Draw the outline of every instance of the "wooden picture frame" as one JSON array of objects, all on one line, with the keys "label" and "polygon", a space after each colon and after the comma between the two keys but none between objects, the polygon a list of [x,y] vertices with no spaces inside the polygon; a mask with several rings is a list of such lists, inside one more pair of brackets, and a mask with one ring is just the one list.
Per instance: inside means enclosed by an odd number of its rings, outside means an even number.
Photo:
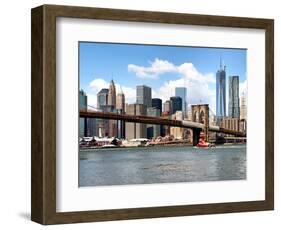
[{"label": "wooden picture frame", "polygon": [[[32,165],[31,210],[31,220],[43,224],[57,224],[83,222],[102,221],[164,217],[209,214],[238,212],[268,210],[274,210],[274,72],[274,21],[270,19],[264,19],[217,16],[171,13],[138,11],[68,6],[45,5],[32,9],[32,125],[32,156],[31,161]],[[266,52],[265,50],[266,81],[265,86],[266,91],[265,106],[266,129],[265,140],[265,200],[261,201],[235,202],[225,203],[170,206],[137,208],[70,212],[56,212],[56,205],[56,21],[56,17],[66,17],[91,19],[114,20],[137,22],[159,23],[227,27],[265,29]]]}]

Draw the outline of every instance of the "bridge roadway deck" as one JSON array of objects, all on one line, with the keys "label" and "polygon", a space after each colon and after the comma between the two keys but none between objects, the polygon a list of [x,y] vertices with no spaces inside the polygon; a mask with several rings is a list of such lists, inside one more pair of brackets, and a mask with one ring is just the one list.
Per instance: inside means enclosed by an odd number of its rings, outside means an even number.
[{"label": "bridge roadway deck", "polygon": [[[154,117],[148,116],[138,115],[120,114],[108,112],[90,111],[80,110],[80,117],[83,118],[98,118],[102,119],[121,120],[128,122],[138,123],[153,124],[163,125],[193,129],[198,129],[202,130],[204,128],[204,124],[196,122],[183,120],[175,120],[158,117]],[[218,126],[209,126],[209,131],[213,132],[217,132],[234,135],[237,136],[244,137],[247,135],[243,132],[241,132],[233,130],[225,129]]]}]

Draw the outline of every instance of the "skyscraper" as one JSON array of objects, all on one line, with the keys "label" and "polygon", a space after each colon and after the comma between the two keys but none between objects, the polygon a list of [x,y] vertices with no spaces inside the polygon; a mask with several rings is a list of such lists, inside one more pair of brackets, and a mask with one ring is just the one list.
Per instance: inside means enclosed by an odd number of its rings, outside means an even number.
[{"label": "skyscraper", "polygon": [[243,120],[247,120],[247,102],[246,97],[244,92],[243,92],[241,97],[240,100],[240,119]]},{"label": "skyscraper", "polygon": [[111,80],[108,93],[108,105],[110,105],[114,107],[115,109],[116,107],[116,92],[115,85],[113,80]]},{"label": "skyscraper", "polygon": [[187,115],[187,110],[186,112],[187,106],[187,100],[186,102],[187,95],[187,91],[186,87],[176,87],[175,90],[175,96],[181,97],[182,101],[182,108],[183,116],[186,117]]},{"label": "skyscraper", "polygon": [[[99,137],[111,137],[116,136],[113,132],[112,124],[116,123],[116,121],[107,119],[98,119],[98,133]],[[111,105],[101,105],[99,109],[103,112],[113,112],[114,110],[113,106]]]},{"label": "skyscraper", "polygon": [[[161,116],[163,118],[170,119],[171,109],[171,102],[168,100],[166,100],[163,104],[163,110]],[[170,134],[170,127],[168,126],[162,125],[161,132],[161,136],[165,136]]]},{"label": "skyscraper", "polygon": [[[79,136],[82,137],[87,136],[87,119],[85,118],[79,118]],[[87,109],[87,97],[86,93],[82,90],[80,90],[79,93],[79,110],[83,110]]]},{"label": "skyscraper", "polygon": [[159,98],[152,98],[152,107],[155,107],[153,108],[159,109],[160,113],[161,116],[162,110],[162,100]]},{"label": "skyscraper", "polygon": [[216,76],[216,114],[217,118],[221,118],[226,116],[226,81],[225,76],[226,78],[225,65],[223,69],[222,66],[222,64],[220,62],[220,69],[217,71]]},{"label": "skyscraper", "polygon": [[136,103],[138,104],[142,104],[146,106],[147,107],[151,107],[152,103],[151,94],[151,88],[147,86],[143,85],[141,85],[136,87]]},{"label": "skyscraper", "polygon": [[[142,138],[146,138],[147,133],[146,128],[146,124],[127,122],[126,123],[125,127],[126,131],[126,139]],[[126,104],[126,114],[135,115],[146,115],[146,110],[147,112],[146,106],[142,104]]]},{"label": "skyscraper", "polygon": [[[116,90],[115,85],[113,80],[111,80],[108,93],[108,106],[110,106],[112,107],[111,112],[116,112]],[[117,121],[115,120],[109,120],[108,123],[109,127],[109,131],[108,136],[111,137],[116,137],[117,135]]]},{"label": "skyscraper", "polygon": [[[121,120],[118,120],[117,123],[117,137],[120,139],[124,139],[125,137],[125,121]],[[124,110],[123,112],[122,109],[118,109],[115,111],[119,114],[124,114]]]},{"label": "skyscraper", "polygon": [[240,118],[240,114],[239,97],[239,76],[229,76],[229,82],[228,80],[229,90],[229,94],[228,111],[228,116],[231,118]]},{"label": "skyscraper", "polygon": [[[97,95],[97,108],[103,111],[104,112],[116,112],[116,92],[115,85],[113,80],[111,80],[110,84],[109,89],[104,88],[99,91]],[[97,120],[98,134],[101,138],[102,137],[106,136],[115,137],[117,136],[117,121],[113,120],[103,119],[99,119]]]},{"label": "skyscraper", "polygon": [[164,102],[163,105],[163,112],[166,114],[170,114],[171,112],[171,102],[172,101],[168,100]]},{"label": "skyscraper", "polygon": [[[109,90],[106,88],[104,88],[100,90],[97,95],[97,108],[105,112],[111,112],[111,108],[107,108],[108,104],[108,94]],[[96,132],[99,137],[103,137],[108,136],[109,132],[109,124],[108,120],[104,119],[97,119],[96,122],[96,126],[97,130]]]},{"label": "skyscraper", "polygon": [[175,97],[170,97],[171,105],[171,114],[177,113],[175,112],[177,111],[182,111],[182,98],[177,96],[173,96]]},{"label": "skyscraper", "polygon": [[[152,108],[157,109],[156,115],[154,110],[154,112],[148,110],[150,108],[147,108],[147,113],[148,117],[150,113],[153,116],[162,116],[162,100],[159,98],[152,98]],[[162,125],[156,125],[152,127],[154,133],[153,135],[154,137],[158,137],[159,135],[164,136],[164,126]],[[148,130],[152,128],[148,126],[147,129],[148,138],[150,138],[149,134],[152,132]],[[156,133],[158,132],[159,129],[160,131],[160,133]]]},{"label": "skyscraper", "polygon": [[105,88],[104,88],[100,90],[97,95],[97,107],[99,110],[102,106],[106,106],[108,101],[108,94],[109,90]]},{"label": "skyscraper", "polygon": [[[154,138],[158,138],[156,137],[160,136],[160,131],[161,131],[160,127],[162,126],[158,125],[149,125],[151,124],[147,125],[147,138],[151,139]],[[160,109],[159,109],[155,107],[151,107],[147,108],[147,116],[158,117],[160,117]]]},{"label": "skyscraper", "polygon": [[89,137],[98,136],[98,132],[97,123],[98,119],[94,118],[87,118],[87,136]]},{"label": "skyscraper", "polygon": [[[184,129],[185,128],[179,127],[175,127],[171,126],[170,129],[170,135],[174,136],[175,139],[183,139]],[[177,111],[172,115],[172,119],[175,120],[182,120],[183,115],[182,111]]]},{"label": "skyscraper", "polygon": [[[116,109],[118,114],[124,114],[125,112],[125,96],[121,88],[121,92],[117,94],[116,103]],[[121,120],[118,120],[117,123],[117,137],[121,139],[125,138],[125,121]]]},{"label": "skyscraper", "polygon": [[116,109],[121,110],[124,112],[125,110],[125,96],[122,90],[121,91],[121,92],[117,94],[116,103]]}]

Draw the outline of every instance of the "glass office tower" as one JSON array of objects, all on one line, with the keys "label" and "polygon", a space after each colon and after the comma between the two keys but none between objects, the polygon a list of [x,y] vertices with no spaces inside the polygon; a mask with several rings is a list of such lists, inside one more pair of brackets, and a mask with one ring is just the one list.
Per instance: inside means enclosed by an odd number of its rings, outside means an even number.
[{"label": "glass office tower", "polygon": [[152,98],[152,107],[154,107],[160,110],[160,116],[162,113],[162,100],[159,98]]},{"label": "glass office tower", "polygon": [[147,106],[145,107],[151,107],[152,104],[151,89],[150,87],[144,85],[140,85],[136,87],[136,93],[137,91],[136,99],[136,103],[138,104],[142,104]]},{"label": "glass office tower", "polygon": [[219,119],[226,116],[226,78],[225,65],[223,69],[221,63],[220,65],[220,69],[217,71],[216,76],[216,115],[218,119]]},{"label": "glass office tower", "polygon": [[177,96],[173,97],[170,97],[171,105],[171,114],[175,114],[177,110],[178,111],[182,111],[182,98]]},{"label": "glass office tower", "polygon": [[240,118],[240,114],[239,97],[239,76],[229,76],[229,83],[228,81],[229,89],[229,94],[228,111],[228,116],[232,118]]},{"label": "glass office tower", "polygon": [[175,96],[181,97],[182,101],[182,108],[183,116],[186,117],[187,115],[187,99],[186,101],[187,95],[187,91],[186,87],[176,87],[175,90]]}]

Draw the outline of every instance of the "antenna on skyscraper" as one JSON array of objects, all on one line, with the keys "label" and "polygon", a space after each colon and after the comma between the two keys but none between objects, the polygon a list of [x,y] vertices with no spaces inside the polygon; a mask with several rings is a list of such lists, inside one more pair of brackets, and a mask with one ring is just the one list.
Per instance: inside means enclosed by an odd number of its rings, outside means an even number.
[{"label": "antenna on skyscraper", "polygon": [[220,70],[222,70],[222,64],[221,53],[220,56]]},{"label": "antenna on skyscraper", "polygon": [[226,70],[226,66],[223,60],[223,64],[224,70],[223,68],[224,72]]}]

